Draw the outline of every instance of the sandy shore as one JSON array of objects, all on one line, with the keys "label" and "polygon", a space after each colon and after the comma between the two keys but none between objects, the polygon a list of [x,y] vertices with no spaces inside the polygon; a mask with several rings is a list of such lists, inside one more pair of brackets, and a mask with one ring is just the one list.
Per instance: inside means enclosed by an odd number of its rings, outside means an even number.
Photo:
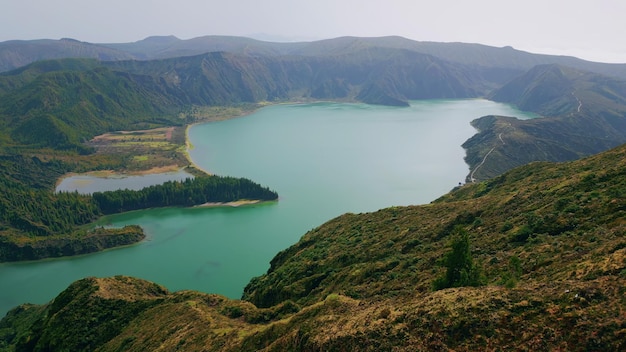
[{"label": "sandy shore", "polygon": [[212,173],[196,164],[192,159],[189,153],[189,151],[194,149],[194,146],[190,143],[188,132],[189,134],[189,129],[196,124],[191,124],[186,126],[185,135],[185,142],[186,146],[185,151],[184,153],[187,160],[189,161],[190,165],[199,170],[207,174],[208,175],[212,175]]},{"label": "sandy shore", "polygon": [[237,200],[239,201],[225,202],[210,202],[195,206],[198,207],[220,207],[224,206],[237,207],[247,205],[257,204],[261,202],[260,200]]},{"label": "sandy shore", "polygon": [[[135,176],[156,174],[172,172],[177,172],[185,169],[187,167],[182,167],[173,163],[172,165],[157,167],[149,169],[124,172],[121,172],[113,170],[105,170],[91,171],[83,173],[69,173],[62,176],[56,181],[56,188],[66,178],[79,175],[84,175],[103,178],[125,176]],[[191,124],[185,125],[185,149],[184,154],[190,166],[203,172],[208,175],[212,175],[212,173],[196,164],[192,159],[188,151],[195,149],[189,139],[189,130],[193,125],[246,116],[255,112],[259,109],[254,109],[238,115],[214,120],[202,121]],[[140,131],[118,131],[114,133],[109,133],[104,135],[125,134],[129,134],[135,132],[147,132],[151,130],[144,130]],[[154,130],[162,130],[169,134],[170,139],[174,127],[161,127]],[[259,108],[272,104],[266,103],[268,104],[260,104]],[[241,204],[231,205],[234,206],[243,205]]]}]

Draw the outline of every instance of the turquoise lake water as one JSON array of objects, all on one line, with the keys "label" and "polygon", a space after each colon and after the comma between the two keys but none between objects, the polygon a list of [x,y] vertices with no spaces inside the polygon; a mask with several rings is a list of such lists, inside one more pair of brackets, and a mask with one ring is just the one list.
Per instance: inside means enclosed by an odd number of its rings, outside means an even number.
[{"label": "turquoise lake water", "polygon": [[144,228],[148,239],[136,245],[78,257],[19,263],[0,264],[0,317],[19,303],[47,303],[75,280],[89,276],[130,275],[154,281],[173,291],[187,289],[221,294],[238,299],[251,277],[263,274],[276,253],[295,243],[307,231],[341,214],[374,211],[384,207],[427,203],[444,194],[464,180],[469,171],[461,144],[476,133],[469,121],[482,116],[492,114],[527,118],[534,117],[506,105],[478,99],[466,100],[415,101],[407,108],[331,103],[269,106],[245,117],[193,126],[189,131],[189,139],[194,147],[189,153],[196,164],[214,174],[245,177],[279,192],[279,201],[249,206],[187,209],[175,208],[145,210],[104,218],[99,224],[115,226],[138,224]]}]

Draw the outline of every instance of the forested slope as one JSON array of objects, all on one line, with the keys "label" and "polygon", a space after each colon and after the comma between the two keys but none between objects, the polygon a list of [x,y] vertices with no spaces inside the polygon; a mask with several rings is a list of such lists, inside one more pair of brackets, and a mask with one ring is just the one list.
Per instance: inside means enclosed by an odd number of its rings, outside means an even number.
[{"label": "forested slope", "polygon": [[[247,179],[215,176],[200,176],[180,182],[174,181],[136,191],[125,190],[97,192],[90,196],[67,192],[53,193],[47,189],[34,190],[26,185],[0,178],[0,189],[4,190],[0,199],[0,261],[30,260],[87,253],[102,249],[136,242],[144,238],[143,231],[137,227],[129,227],[121,231],[113,229],[90,228],[84,226],[105,215],[141,209],[175,206],[193,206],[216,202],[226,202],[244,199],[267,201],[277,200],[278,194]],[[118,236],[116,240],[113,235],[122,235],[130,232],[135,236]],[[101,244],[103,238],[108,240]]]},{"label": "forested slope", "polygon": [[11,139],[12,144],[40,148],[53,148],[59,150],[76,150],[83,153],[89,152],[82,143],[94,136],[109,131],[128,129],[139,129],[167,125],[182,124],[175,116],[182,105],[175,88],[169,87],[156,77],[135,75],[111,70],[92,61],[60,60],[61,61],[33,64],[34,67],[0,77],[0,85],[15,87],[0,94],[0,124]]}]

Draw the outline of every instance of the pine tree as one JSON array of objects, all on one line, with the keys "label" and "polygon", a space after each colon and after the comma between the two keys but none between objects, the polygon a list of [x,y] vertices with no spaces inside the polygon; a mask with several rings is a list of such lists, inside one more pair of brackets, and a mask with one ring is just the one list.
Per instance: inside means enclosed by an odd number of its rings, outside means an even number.
[{"label": "pine tree", "polygon": [[469,236],[466,230],[459,226],[454,229],[456,235],[451,244],[451,251],[446,255],[444,263],[446,267],[446,271],[445,275],[436,279],[433,284],[433,288],[436,290],[453,287],[476,286],[481,286],[482,282],[479,268],[474,263],[471,254]]}]

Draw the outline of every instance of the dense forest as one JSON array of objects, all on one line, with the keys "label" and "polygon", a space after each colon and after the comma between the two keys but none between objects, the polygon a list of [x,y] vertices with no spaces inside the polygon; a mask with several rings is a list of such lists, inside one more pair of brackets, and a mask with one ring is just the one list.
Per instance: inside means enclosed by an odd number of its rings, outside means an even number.
[{"label": "dense forest", "polygon": [[0,201],[0,229],[6,230],[10,227],[21,231],[30,236],[47,236],[74,231],[77,226],[92,222],[100,216],[134,210],[158,207],[199,205],[209,202],[227,202],[241,199],[274,200],[278,197],[276,193],[249,180],[231,177],[207,176],[187,179],[181,182],[172,181],[138,190],[125,190],[97,192],[90,196],[72,192],[53,193],[46,190],[33,190],[4,178],[0,178],[0,188],[4,191]]},{"label": "dense forest", "polygon": [[170,181],[160,185],[150,186],[138,191],[128,190],[122,190],[93,193],[93,201],[104,214],[110,214],[148,208],[172,206],[193,206],[211,202],[227,202],[242,199],[267,200],[274,200],[278,197],[277,193],[265,187],[260,186],[250,180],[243,178],[210,176],[206,177],[187,178],[183,181]]},{"label": "dense forest", "polygon": [[[91,233],[83,229],[83,225],[93,222],[100,216],[134,210],[157,207],[178,206],[192,206],[212,202],[225,202],[243,199],[266,200],[274,200],[278,197],[276,193],[249,180],[230,177],[212,176],[200,176],[180,182],[170,182],[136,191],[127,190],[100,192],[90,195],[85,195],[74,192],[53,193],[49,188],[48,177],[42,177],[39,185],[32,185],[28,178],[19,182],[20,174],[38,175],[47,171],[60,174],[66,166],[58,161],[44,163],[35,158],[31,159],[19,157],[20,164],[8,159],[0,160],[5,167],[0,173],[5,174],[0,180],[0,261],[27,259],[38,259],[49,256],[68,255],[62,251],[51,253],[48,249],[40,250],[41,254],[31,253],[32,248],[58,246],[57,236],[64,235],[73,240],[89,237]],[[91,238],[90,242],[103,240],[101,239]],[[133,237],[136,241],[143,238]]]},{"label": "dense forest", "polygon": [[0,233],[8,235],[49,236],[55,234],[72,232],[76,226],[88,223],[96,219],[101,213],[90,199],[91,197],[75,193],[55,194],[51,191],[55,179],[71,169],[69,164],[56,160],[44,162],[35,157],[29,158],[19,155],[5,155],[0,157]]}]

